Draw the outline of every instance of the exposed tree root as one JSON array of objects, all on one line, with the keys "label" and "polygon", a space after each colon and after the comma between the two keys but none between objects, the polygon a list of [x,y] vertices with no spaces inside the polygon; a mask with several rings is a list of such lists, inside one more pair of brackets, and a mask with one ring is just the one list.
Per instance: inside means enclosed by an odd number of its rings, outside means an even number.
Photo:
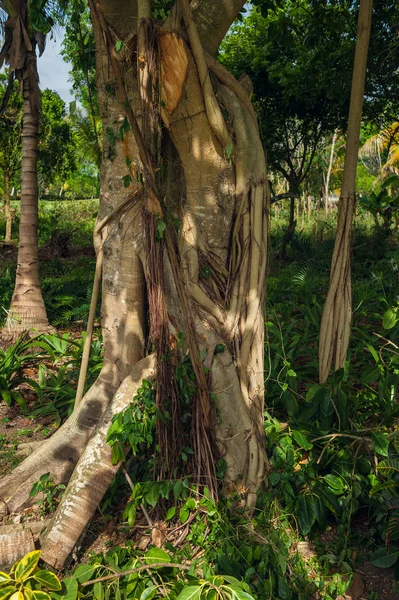
[{"label": "exposed tree root", "polygon": [[5,534],[0,531],[0,567],[3,569],[8,569],[18,560],[22,558],[27,553],[35,549],[35,545],[32,533],[30,529],[24,529],[20,528],[12,531],[8,530]]},{"label": "exposed tree root", "polygon": [[25,554],[35,549],[35,541],[40,533],[47,526],[47,521],[33,521],[20,524],[0,527],[0,568],[7,569],[11,567],[16,561],[21,559]]},{"label": "exposed tree root", "polygon": [[155,375],[155,356],[151,354],[134,365],[131,375],[126,378],[114,396],[95,433],[88,443],[76,467],[54,516],[42,540],[42,559],[56,568],[61,568],[76,544],[83,530],[92,517],[98,505],[120,466],[112,464],[112,449],[106,442],[107,433],[114,415],[120,412],[129,405],[141,384],[143,379],[153,379]]},{"label": "exposed tree root", "polygon": [[0,499],[6,503],[8,513],[16,512],[33,501],[28,495],[32,487],[42,474],[50,472],[56,484],[66,483],[71,475],[80,456],[102,417],[112,397],[112,387],[100,376],[88,392],[79,407],[60,429],[50,438],[42,443],[40,447],[0,482]]}]

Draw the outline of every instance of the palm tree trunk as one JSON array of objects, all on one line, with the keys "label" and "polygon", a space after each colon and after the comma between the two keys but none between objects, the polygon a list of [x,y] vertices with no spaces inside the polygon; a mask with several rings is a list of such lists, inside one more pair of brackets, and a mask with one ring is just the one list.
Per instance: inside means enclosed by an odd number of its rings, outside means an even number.
[{"label": "palm tree trunk", "polygon": [[[50,329],[40,287],[38,255],[38,195],[37,172],[38,138],[38,113],[33,114],[30,99],[30,84],[28,78],[23,78],[23,117],[22,140],[22,172],[20,238],[16,276],[16,281],[6,326],[10,337],[19,336],[22,332],[33,329],[40,332],[44,332]],[[30,57],[36,68],[36,58]]]},{"label": "palm tree trunk", "polygon": [[5,198],[4,203],[6,223],[5,242],[11,242],[11,235],[12,219],[10,203],[10,175],[7,170],[5,173]]}]

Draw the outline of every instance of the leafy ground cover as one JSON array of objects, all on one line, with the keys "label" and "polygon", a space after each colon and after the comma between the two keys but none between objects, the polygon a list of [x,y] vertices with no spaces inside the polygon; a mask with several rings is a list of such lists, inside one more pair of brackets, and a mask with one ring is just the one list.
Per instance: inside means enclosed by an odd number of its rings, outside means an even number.
[{"label": "leafy ground cover", "polygon": [[[399,241],[374,230],[373,219],[361,212],[356,218],[353,254],[354,301],[353,330],[347,364],[324,385],[317,384],[318,333],[333,246],[335,213],[316,212],[304,218],[290,246],[287,262],[271,259],[266,312],[267,345],[265,354],[267,451],[272,467],[267,488],[260,494],[253,517],[244,514],[237,494],[215,505],[205,492],[202,496],[190,480],[154,481],[155,429],[154,388],[147,382],[130,408],[115,419],[109,434],[115,459],[125,462],[92,522],[79,558],[92,566],[69,571],[75,592],[95,600],[156,597],[185,598],[249,597],[288,599],[363,597],[371,600],[397,598],[395,579],[399,577],[399,439],[398,435],[399,333]],[[19,459],[16,452],[21,443],[38,442],[52,433],[72,409],[94,266],[91,238],[96,202],[43,203],[40,236],[41,271],[45,301],[51,321],[58,333],[22,341],[0,353],[0,457],[2,474],[13,467]],[[0,250],[0,305],[6,307],[13,287],[15,250],[3,246]],[[55,489],[49,474],[32,489],[42,514],[52,512],[63,489]],[[188,359],[179,366],[177,375],[183,409],[189,418],[194,376]],[[271,241],[277,255],[287,216],[282,210],[273,215]],[[189,566],[189,570],[167,567],[138,570],[122,577],[114,575],[144,564],[149,559]],[[93,340],[88,385],[101,367],[101,340],[98,334]],[[190,447],[184,446],[181,461],[190,461]],[[110,579],[88,585],[90,580],[112,574]],[[221,458],[217,475],[222,479],[225,467]],[[50,593],[55,600],[59,600],[59,589]],[[21,518],[32,518],[31,508]],[[0,214],[0,235],[4,223]]]}]

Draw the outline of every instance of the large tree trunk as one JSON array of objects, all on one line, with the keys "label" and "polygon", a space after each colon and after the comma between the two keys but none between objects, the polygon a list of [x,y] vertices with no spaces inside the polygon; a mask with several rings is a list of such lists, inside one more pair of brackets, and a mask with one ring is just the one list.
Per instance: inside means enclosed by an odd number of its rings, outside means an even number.
[{"label": "large tree trunk", "polygon": [[7,242],[11,242],[12,236],[11,237],[12,220],[11,207],[10,202],[11,204],[10,183],[10,174],[7,170],[5,173],[5,193],[4,204],[6,224],[5,241]]},{"label": "large tree trunk", "polygon": [[34,330],[38,332],[46,332],[50,329],[40,287],[38,255],[38,194],[37,171],[38,137],[38,127],[39,111],[33,109],[32,96],[33,92],[31,78],[37,76],[36,57],[33,50],[27,57],[29,66],[25,71],[22,82],[23,88],[22,162],[21,213],[19,235],[20,235],[15,287],[9,311],[5,329],[3,333],[4,337],[16,338],[25,331]]},{"label": "large tree trunk", "polygon": [[372,14],[372,0],[361,0],[359,14],[355,56],[354,61],[351,96],[343,180],[338,210],[337,230],[332,260],[330,276],[330,285],[323,312],[320,331],[319,354],[319,378],[321,383],[326,382],[333,362],[335,371],[343,367],[345,363],[349,343],[352,312],[351,259],[352,233],[352,224],[356,202],[356,174],[365,80],[366,76],[368,48],[370,35]]},{"label": "large tree trunk", "polygon": [[[198,396],[194,399],[191,434],[197,481],[215,489],[212,441],[218,445],[218,454],[227,461],[226,487],[241,490],[252,508],[267,469],[264,442],[264,335],[263,312],[267,259],[268,223],[267,182],[265,160],[253,109],[243,87],[206,52],[215,52],[214,42],[226,30],[244,3],[223,0],[215,22],[219,33],[208,45],[206,32],[197,31],[187,2],[179,1],[162,29],[155,29],[149,17],[149,0],[128,1],[104,0],[91,6],[97,49],[97,87],[104,134],[104,153],[101,169],[100,219],[124,205],[124,211],[109,224],[104,236],[103,317],[105,352],[103,373],[109,382],[94,394],[101,407],[97,414],[106,415],[87,445],[43,541],[43,556],[51,565],[61,566],[92,514],[115,471],[103,441],[110,417],[132,400],[131,373],[137,387],[140,377],[157,373],[157,401],[163,410],[164,393],[175,379],[165,356],[171,354],[177,362],[182,357],[174,351],[177,336],[184,340],[184,354],[189,349],[198,387]],[[135,365],[144,353],[144,335],[150,333],[156,354]],[[131,286],[144,272],[147,286],[149,321],[147,330],[144,323],[145,285]],[[208,13],[214,2],[193,3],[198,23]],[[125,40],[125,49],[116,58],[115,37]],[[166,226],[163,238],[157,241],[155,233],[162,218]],[[76,421],[91,395],[90,390],[72,417]],[[0,486],[0,496],[14,507],[12,493],[7,496],[5,486]],[[135,71],[129,58],[137,46],[139,68]],[[121,179],[130,173],[130,186],[126,190]],[[174,446],[161,438],[157,441],[169,450]],[[172,421],[169,437],[181,424]],[[64,456],[61,435],[55,444]],[[133,41],[131,34],[134,26],[140,31]],[[134,196],[143,181],[143,193]],[[217,94],[208,72],[212,70]],[[121,124],[126,134],[117,137]],[[229,115],[225,122],[220,105]],[[140,131],[136,129],[135,113],[140,123]],[[216,410],[209,398],[213,393]],[[99,464],[92,458],[102,455]],[[176,407],[176,420],[182,408]],[[155,93],[162,88],[162,99]],[[24,473],[26,460],[19,468]]]}]

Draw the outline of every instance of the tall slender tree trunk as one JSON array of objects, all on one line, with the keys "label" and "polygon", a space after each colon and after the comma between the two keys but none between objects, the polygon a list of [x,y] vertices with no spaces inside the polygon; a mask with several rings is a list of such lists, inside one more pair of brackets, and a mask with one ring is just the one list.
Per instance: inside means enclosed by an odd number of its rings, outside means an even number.
[{"label": "tall slender tree trunk", "polygon": [[10,173],[6,169],[5,176],[5,196],[4,203],[6,224],[5,241],[7,242],[11,242],[12,237],[11,233],[12,225],[11,202],[10,183]]},{"label": "tall slender tree trunk", "polygon": [[333,136],[331,146],[330,154],[329,163],[326,175],[324,181],[324,199],[323,197],[325,210],[326,217],[329,212],[329,187],[334,157],[335,145],[337,134],[337,130],[335,130]]},{"label": "tall slender tree trunk", "polygon": [[363,100],[367,66],[367,59],[372,17],[372,0],[361,0],[360,5],[353,73],[343,180],[338,209],[337,231],[335,240],[330,275],[330,284],[322,316],[319,347],[319,377],[321,384],[327,380],[332,363],[335,371],[343,367],[345,363],[349,343],[352,314],[351,255],[352,241],[352,224],[356,202],[356,178]]},{"label": "tall slender tree trunk", "polygon": [[279,251],[279,255],[282,260],[286,260],[287,256],[287,248],[289,244],[292,240],[294,235],[297,222],[295,218],[295,200],[298,195],[292,184],[290,182],[289,187],[289,192],[292,192],[292,196],[290,199],[290,205],[289,220],[287,228],[284,234],[281,242]]},{"label": "tall slender tree trunk", "polygon": [[[2,330],[5,336],[17,337],[25,331],[33,330],[40,332],[51,330],[48,321],[40,287],[38,253],[38,194],[37,171],[38,139],[38,126],[39,112],[32,110],[31,90],[29,77],[25,76],[22,83],[23,87],[22,161],[21,214],[19,233],[20,238],[17,263],[16,282],[6,325],[6,331]],[[33,52],[28,56],[31,66],[37,73],[36,57]]]}]

